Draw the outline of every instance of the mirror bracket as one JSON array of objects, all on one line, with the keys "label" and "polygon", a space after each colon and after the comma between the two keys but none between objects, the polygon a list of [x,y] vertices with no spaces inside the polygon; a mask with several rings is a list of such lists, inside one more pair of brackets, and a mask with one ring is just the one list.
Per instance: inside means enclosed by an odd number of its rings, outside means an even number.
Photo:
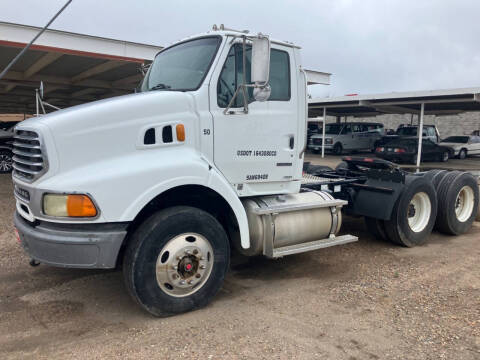
[{"label": "mirror bracket", "polygon": [[[245,34],[240,36],[235,36],[232,42],[237,38],[242,38],[242,53],[243,77],[242,81],[243,83],[238,86],[232,98],[227,106],[223,112],[225,115],[229,115],[248,114],[249,109],[248,108],[247,92],[247,88],[251,88],[258,89],[257,94],[259,94],[259,101],[265,101],[268,99],[271,90],[269,84],[269,71],[270,63],[268,60],[267,69],[268,76],[265,82],[255,82],[247,85],[246,76],[246,40],[265,39],[266,37],[267,41],[269,37],[260,33],[256,36],[250,36]],[[231,110],[232,106],[240,91],[242,91],[243,99],[243,108],[241,111],[237,111]],[[270,54],[270,41],[268,41],[268,54]]]}]

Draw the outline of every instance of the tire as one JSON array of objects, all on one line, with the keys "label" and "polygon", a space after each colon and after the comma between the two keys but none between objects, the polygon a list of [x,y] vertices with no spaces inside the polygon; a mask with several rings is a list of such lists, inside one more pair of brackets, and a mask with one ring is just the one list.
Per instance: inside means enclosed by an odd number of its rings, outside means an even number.
[{"label": "tire", "polygon": [[333,153],[336,155],[341,155],[343,151],[343,147],[341,143],[336,143],[333,148]]},{"label": "tire", "polygon": [[154,316],[165,317],[193,310],[205,306],[211,300],[221,287],[229,265],[230,255],[229,240],[221,224],[207,212],[196,208],[184,206],[176,206],[155,213],[141,224],[135,231],[129,241],[124,255],[123,266],[124,279],[129,293],[140,306]]},{"label": "tire", "polygon": [[428,171],[424,176],[425,179],[429,180],[437,191],[437,195],[438,193],[438,186],[441,181],[449,172],[450,171],[444,170],[440,170],[436,169],[434,170]]},{"label": "tire", "polygon": [[411,247],[423,244],[427,239],[431,232],[435,224],[437,209],[437,194],[431,182],[423,177],[409,176],[406,179],[406,185],[404,190],[394,206],[390,220],[385,222],[385,228],[387,236],[392,241],[403,246]]},{"label": "tire", "polygon": [[440,162],[448,162],[450,155],[449,157],[449,152],[447,151],[445,151],[440,154],[440,159],[439,157]]},{"label": "tire", "polygon": [[381,240],[386,241],[390,240],[387,234],[386,233],[384,221],[382,220],[377,219],[369,217],[365,217],[365,223],[368,231],[373,234],[376,238]]},{"label": "tire", "polygon": [[463,160],[464,159],[467,157],[467,150],[465,149],[461,149],[459,153],[458,158]]},{"label": "tire", "polygon": [[470,229],[477,214],[479,203],[479,190],[477,182],[474,176],[466,172],[452,171],[442,179],[438,187],[438,213],[435,225],[435,228],[442,233],[453,235],[459,235],[464,233]]},{"label": "tire", "polygon": [[12,153],[10,151],[6,150],[0,150],[0,174],[5,174],[10,173],[13,169]]}]

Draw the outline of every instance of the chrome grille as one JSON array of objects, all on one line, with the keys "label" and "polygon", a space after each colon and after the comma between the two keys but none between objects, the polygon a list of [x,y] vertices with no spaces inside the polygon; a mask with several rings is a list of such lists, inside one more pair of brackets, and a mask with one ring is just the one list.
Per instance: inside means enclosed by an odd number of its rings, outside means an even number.
[{"label": "chrome grille", "polygon": [[46,156],[42,152],[41,140],[38,134],[34,131],[20,130],[16,130],[14,135],[13,150],[13,176],[25,181],[32,182],[43,174],[47,168]]}]

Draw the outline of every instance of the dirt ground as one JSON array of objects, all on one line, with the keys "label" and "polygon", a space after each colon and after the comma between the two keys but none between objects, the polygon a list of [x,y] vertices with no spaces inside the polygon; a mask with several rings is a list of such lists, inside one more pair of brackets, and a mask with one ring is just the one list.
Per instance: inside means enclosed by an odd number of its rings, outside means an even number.
[{"label": "dirt ground", "polygon": [[433,233],[427,245],[410,249],[398,247],[375,239],[367,233],[361,219],[347,219],[343,231],[359,235],[360,242],[287,257],[279,260],[256,259],[232,267],[223,288],[213,302],[204,309],[171,318],[156,319],[141,311],[126,294],[120,271],[102,271],[63,269],[41,265],[35,268],[28,266],[28,259],[13,235],[12,216],[14,205],[10,176],[2,175],[0,179],[0,359],[164,358],[215,359],[275,358],[283,359],[480,359],[480,222],[467,234],[456,238]]}]

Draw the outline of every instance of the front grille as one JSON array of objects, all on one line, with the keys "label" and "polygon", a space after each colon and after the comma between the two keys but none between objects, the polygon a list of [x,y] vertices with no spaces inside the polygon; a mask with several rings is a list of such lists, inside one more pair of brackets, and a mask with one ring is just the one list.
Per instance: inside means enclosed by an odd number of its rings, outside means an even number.
[{"label": "front grille", "polygon": [[46,155],[42,153],[42,148],[39,135],[35,131],[16,130],[14,135],[13,150],[13,175],[19,179],[31,182],[41,176],[47,169]]},{"label": "front grille", "polygon": [[313,140],[313,144],[316,145],[322,145],[322,138],[314,138]]}]

